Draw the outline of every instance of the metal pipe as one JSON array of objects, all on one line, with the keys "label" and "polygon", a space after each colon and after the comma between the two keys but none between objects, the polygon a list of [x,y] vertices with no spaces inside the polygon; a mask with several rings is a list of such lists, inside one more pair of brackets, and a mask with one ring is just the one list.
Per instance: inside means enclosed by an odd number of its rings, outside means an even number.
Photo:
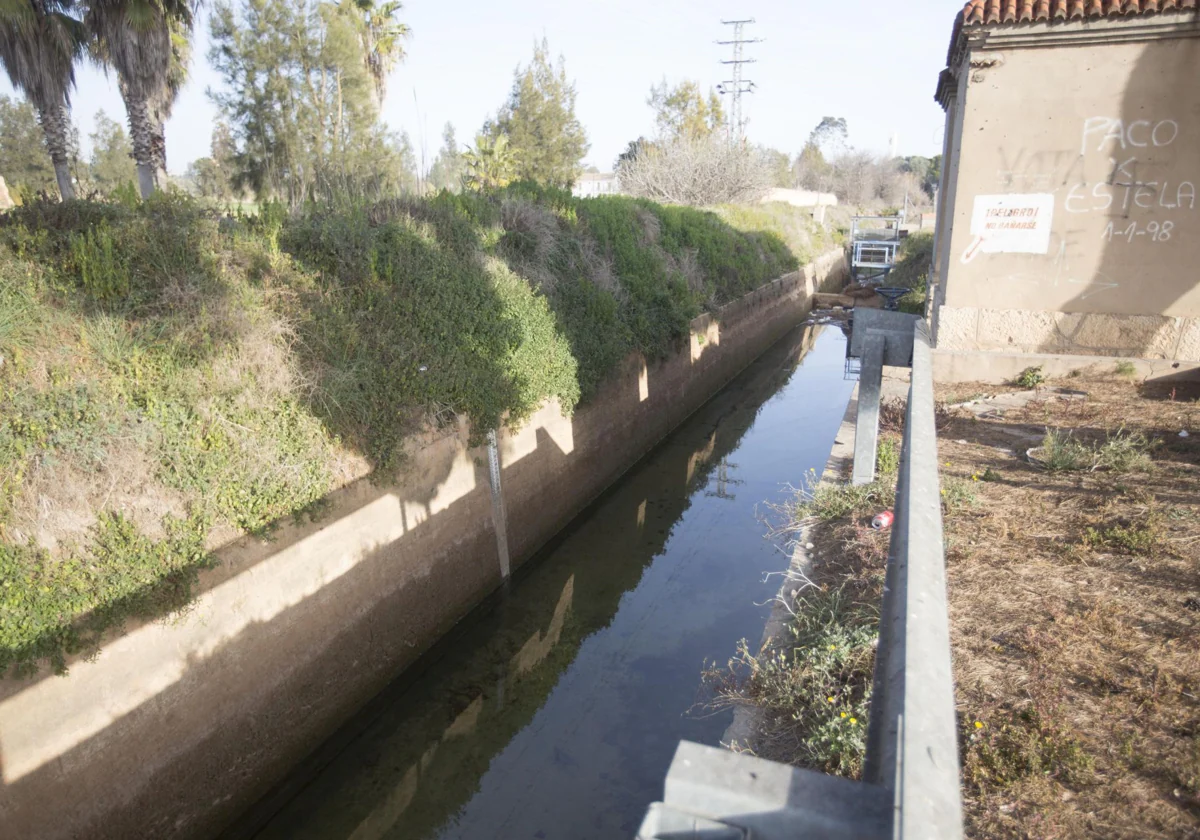
[{"label": "metal pipe", "polygon": [[488,431],[487,439],[489,480],[491,490],[492,512],[497,544],[497,549],[502,579],[507,580],[511,575],[506,517],[501,480],[501,464],[496,430]]}]

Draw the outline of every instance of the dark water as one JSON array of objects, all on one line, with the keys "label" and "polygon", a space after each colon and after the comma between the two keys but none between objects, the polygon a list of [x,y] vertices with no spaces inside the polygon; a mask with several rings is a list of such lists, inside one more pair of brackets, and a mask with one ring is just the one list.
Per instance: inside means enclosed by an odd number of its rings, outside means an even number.
[{"label": "dark water", "polygon": [[506,591],[472,614],[459,629],[364,710],[273,798],[248,815],[237,836],[295,840],[462,838],[565,840],[630,837],[636,830],[648,804],[661,797],[663,778],[679,739],[717,745],[733,715],[690,712],[700,695],[700,672],[706,660],[725,661],[740,638],[759,639],[770,608],[761,606],[780,585],[763,575],[785,569],[789,559],[764,536],[763,501],[781,500],[785,487],[824,465],[852,386],[843,380],[844,338],[833,329],[816,336],[802,327],[785,338],[681,427],[522,571]]}]

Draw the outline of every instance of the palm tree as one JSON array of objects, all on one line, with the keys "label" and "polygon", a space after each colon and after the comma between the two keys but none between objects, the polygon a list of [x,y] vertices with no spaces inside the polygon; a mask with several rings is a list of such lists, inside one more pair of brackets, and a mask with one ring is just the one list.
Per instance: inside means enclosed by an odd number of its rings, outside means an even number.
[{"label": "palm tree", "polygon": [[88,0],[87,25],[97,37],[99,58],[116,69],[121,94],[126,105],[134,157],[137,168],[140,193],[144,199],[166,183],[166,158],[164,125],[179,90],[186,78],[186,68],[190,53],[188,40],[194,21],[194,0]]},{"label": "palm tree", "polygon": [[69,93],[74,84],[74,63],[84,53],[88,40],[88,33],[82,23],[70,14],[73,9],[72,0],[11,0],[0,4],[0,59],[14,87],[24,92],[38,113],[62,199],[69,200],[75,197],[69,166]]},{"label": "palm tree", "polygon": [[466,172],[463,179],[465,187],[483,191],[503,188],[515,179],[517,166],[517,154],[508,146],[508,135],[500,134],[493,139],[481,134],[476,137],[475,147],[466,151],[463,157],[466,165]]},{"label": "palm tree", "polygon": [[400,0],[386,0],[380,4],[375,0],[342,0],[341,9],[356,19],[363,52],[363,60],[374,84],[376,109],[381,109],[386,92],[387,78],[395,67],[405,56],[403,41],[409,37],[411,28],[395,19],[403,7]]}]

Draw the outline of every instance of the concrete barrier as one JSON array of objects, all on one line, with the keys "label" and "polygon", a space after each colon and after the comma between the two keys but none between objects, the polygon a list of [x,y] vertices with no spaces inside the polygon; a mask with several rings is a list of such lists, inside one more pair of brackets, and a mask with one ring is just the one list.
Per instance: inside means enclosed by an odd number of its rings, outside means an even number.
[{"label": "concrete barrier", "polygon": [[[468,429],[461,425],[427,433],[410,441],[408,464],[395,484],[383,486],[364,479],[331,495],[318,522],[283,523],[270,541],[245,537],[219,550],[220,566],[202,576],[199,597],[184,614],[127,628],[106,641],[98,657],[71,661],[69,676],[0,681],[0,825],[6,838],[200,838],[220,831],[501,583],[486,448],[468,448]],[[847,271],[840,250],[693,323],[689,347],[659,363],[631,357],[593,400],[569,418],[549,403],[518,431],[504,430],[497,436],[509,552],[515,566],[523,562],[690,414],[806,315],[815,289],[831,274]]]}]

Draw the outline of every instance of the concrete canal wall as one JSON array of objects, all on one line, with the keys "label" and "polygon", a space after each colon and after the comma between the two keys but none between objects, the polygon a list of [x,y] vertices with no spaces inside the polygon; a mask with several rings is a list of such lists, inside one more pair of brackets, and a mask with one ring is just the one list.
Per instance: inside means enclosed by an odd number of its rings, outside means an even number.
[{"label": "concrete canal wall", "polygon": [[[220,566],[203,575],[197,601],[180,616],[123,629],[92,660],[71,661],[69,675],[0,681],[0,825],[6,838],[67,838],[208,837],[216,834],[501,583],[486,450],[467,447],[468,430],[461,426],[412,440],[407,468],[393,487],[363,480],[330,496],[317,521],[285,524],[269,542],[245,537],[219,550]],[[655,365],[632,357],[595,399],[568,419],[550,403],[517,432],[502,431],[499,442],[510,554],[517,565],[531,555],[681,422],[807,314],[814,291],[833,275],[847,273],[840,250],[693,323],[689,348]]]}]

